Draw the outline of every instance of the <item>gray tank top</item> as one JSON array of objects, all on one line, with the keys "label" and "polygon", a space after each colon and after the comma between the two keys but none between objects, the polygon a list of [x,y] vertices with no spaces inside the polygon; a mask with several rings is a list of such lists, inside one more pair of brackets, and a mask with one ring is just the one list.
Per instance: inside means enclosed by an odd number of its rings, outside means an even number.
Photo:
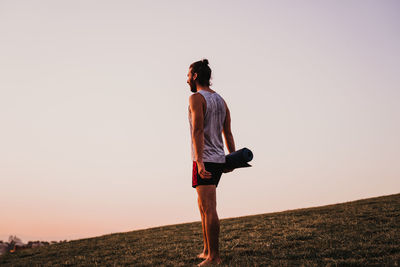
[{"label": "gray tank top", "polygon": [[[206,102],[206,110],[204,118],[204,141],[203,160],[204,162],[225,163],[224,144],[222,138],[222,132],[225,119],[226,115],[226,111],[225,104],[223,98],[219,94],[201,90],[197,93],[199,93],[205,98]],[[189,118],[192,141],[191,149],[192,153],[192,160],[195,161],[195,156],[193,142],[193,138],[192,134],[193,130],[190,108],[189,110]]]}]

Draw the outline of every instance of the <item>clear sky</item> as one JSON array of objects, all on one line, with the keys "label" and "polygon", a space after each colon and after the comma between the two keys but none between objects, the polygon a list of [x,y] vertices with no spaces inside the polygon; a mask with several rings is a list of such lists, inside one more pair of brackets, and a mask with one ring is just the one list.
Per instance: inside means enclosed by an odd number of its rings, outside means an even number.
[{"label": "clear sky", "polygon": [[207,58],[213,71],[213,88],[225,98],[231,110],[233,131],[237,148],[248,147],[254,151],[253,167],[224,175],[217,190],[219,218],[234,217],[329,204],[400,192],[400,34],[400,1],[160,1],[113,1],[86,0],[34,1],[0,0],[0,240],[16,235],[24,240],[68,240],[145,228],[200,220],[195,190],[191,188],[190,138],[188,116],[188,98],[191,93],[186,83],[188,66],[194,61]]}]

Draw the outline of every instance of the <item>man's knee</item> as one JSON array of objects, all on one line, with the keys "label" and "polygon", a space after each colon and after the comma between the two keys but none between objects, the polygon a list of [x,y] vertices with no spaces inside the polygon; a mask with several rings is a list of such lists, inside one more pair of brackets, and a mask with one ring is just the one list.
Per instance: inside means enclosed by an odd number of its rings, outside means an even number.
[{"label": "man's knee", "polygon": [[208,215],[212,215],[216,214],[216,203],[213,201],[205,201],[200,205],[202,205],[202,209],[205,214]]},{"label": "man's knee", "polygon": [[204,214],[204,210],[203,205],[199,197],[198,200],[198,205],[200,212],[203,217]]}]

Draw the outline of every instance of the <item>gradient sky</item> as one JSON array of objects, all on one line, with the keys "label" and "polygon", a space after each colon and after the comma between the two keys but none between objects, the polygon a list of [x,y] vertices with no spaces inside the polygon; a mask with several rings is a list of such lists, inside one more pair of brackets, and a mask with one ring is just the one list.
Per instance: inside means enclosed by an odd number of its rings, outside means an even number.
[{"label": "gradient sky", "polygon": [[194,61],[207,58],[213,71],[213,88],[225,98],[231,110],[233,132],[237,148],[248,147],[254,151],[253,167],[239,170],[223,176],[217,191],[219,217],[225,218],[322,205],[400,192],[400,34],[400,1],[140,1],[102,1],[96,0],[32,1],[0,0],[0,240],[7,240],[9,235],[16,235],[24,240],[69,240],[138,229],[200,220],[195,190],[191,188],[190,134],[187,113],[190,90],[186,83],[188,66]]}]

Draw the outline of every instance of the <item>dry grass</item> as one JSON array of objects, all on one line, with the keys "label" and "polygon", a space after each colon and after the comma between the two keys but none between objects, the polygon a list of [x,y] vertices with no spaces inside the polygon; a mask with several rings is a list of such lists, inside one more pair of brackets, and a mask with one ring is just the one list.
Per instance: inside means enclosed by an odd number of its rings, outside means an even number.
[{"label": "dry grass", "polygon": [[[397,266],[400,262],[400,194],[392,195],[327,206],[221,220],[221,250],[223,266]],[[195,257],[202,247],[201,226],[199,222],[190,223],[108,235],[56,244],[46,247],[25,250],[0,257],[0,266],[165,266],[193,266],[201,261]]]}]

